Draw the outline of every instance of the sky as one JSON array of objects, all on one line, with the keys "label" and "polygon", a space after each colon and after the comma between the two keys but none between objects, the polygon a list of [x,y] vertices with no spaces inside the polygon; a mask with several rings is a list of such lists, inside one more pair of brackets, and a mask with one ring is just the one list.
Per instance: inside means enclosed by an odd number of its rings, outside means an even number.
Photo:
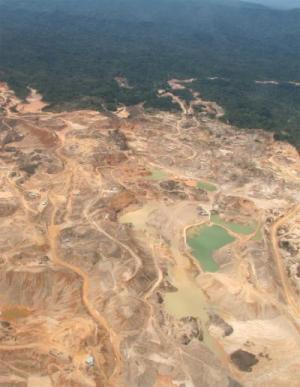
[{"label": "sky", "polygon": [[245,0],[249,2],[257,3],[261,4],[278,8],[300,8],[300,0]]}]

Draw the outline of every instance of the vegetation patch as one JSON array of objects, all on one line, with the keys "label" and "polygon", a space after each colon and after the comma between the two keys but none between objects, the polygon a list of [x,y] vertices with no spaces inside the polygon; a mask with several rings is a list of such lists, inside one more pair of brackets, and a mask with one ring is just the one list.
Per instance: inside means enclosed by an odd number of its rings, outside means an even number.
[{"label": "vegetation patch", "polygon": [[[174,0],[149,1],[145,0],[121,1],[117,0],[105,1],[90,0],[88,4],[74,0],[62,1],[58,0],[38,2],[33,0],[0,0],[0,80],[8,82],[22,99],[28,95],[28,85],[40,91],[49,105],[48,110],[60,110],[63,106],[71,109],[86,108],[115,110],[119,104],[132,105],[145,102],[145,107],[174,111],[180,108],[168,98],[160,98],[157,93],[158,89],[168,89],[167,81],[173,78],[180,79],[192,78],[197,79],[189,87],[198,92],[207,100],[214,100],[225,109],[224,120],[243,128],[262,128],[276,132],[276,138],[289,141],[300,148],[300,88],[294,81],[300,80],[300,9],[292,12],[274,10],[241,2]],[[178,90],[174,93],[189,101],[193,98],[189,90]],[[126,79],[130,87],[120,87],[115,79]]]},{"label": "vegetation patch", "polygon": [[167,178],[168,176],[168,175],[165,171],[158,169],[154,169],[151,171],[151,175],[147,176],[148,179],[155,180],[163,180]]},{"label": "vegetation patch", "polygon": [[217,187],[216,186],[212,184],[207,182],[201,181],[202,182],[198,182],[197,187],[204,190],[209,192],[213,192],[217,190]]}]

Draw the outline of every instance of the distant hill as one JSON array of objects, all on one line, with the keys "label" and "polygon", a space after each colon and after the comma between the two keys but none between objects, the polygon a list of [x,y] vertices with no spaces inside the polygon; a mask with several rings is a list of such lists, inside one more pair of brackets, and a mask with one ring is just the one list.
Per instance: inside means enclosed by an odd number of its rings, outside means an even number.
[{"label": "distant hill", "polygon": [[[198,78],[193,86],[207,98],[213,99],[226,108],[225,119],[241,127],[260,127],[277,131],[279,138],[285,138],[300,147],[300,88],[287,82],[300,80],[300,10],[282,11],[244,2],[215,0],[103,0],[0,0],[0,78],[7,81],[22,96],[26,95],[28,84],[40,90],[53,109],[81,107],[99,108],[104,105],[113,110],[119,103],[132,104],[146,101],[147,106],[169,109],[171,105],[157,97],[156,89],[167,86],[166,81],[171,78]],[[126,77],[132,88],[120,88],[115,80],[119,76]],[[257,80],[263,81],[276,80],[279,84],[256,84]]]}]

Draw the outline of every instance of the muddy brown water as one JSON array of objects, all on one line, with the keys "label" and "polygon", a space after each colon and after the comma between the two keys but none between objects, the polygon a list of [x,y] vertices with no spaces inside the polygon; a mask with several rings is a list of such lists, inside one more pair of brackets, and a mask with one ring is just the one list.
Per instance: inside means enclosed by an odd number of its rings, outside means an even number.
[{"label": "muddy brown water", "polygon": [[[217,355],[221,355],[221,351],[220,348],[216,342],[210,335],[208,331],[209,313],[212,309],[211,305],[208,305],[206,298],[202,290],[198,285],[194,277],[189,275],[187,270],[189,266],[189,260],[179,252],[178,246],[174,245],[172,247],[172,254],[176,262],[176,266],[169,270],[169,274],[172,284],[177,288],[177,292],[166,293],[164,299],[164,304],[167,312],[171,315],[179,319],[184,317],[191,316],[198,318],[202,326],[204,339],[203,340],[204,345]],[[119,218],[120,223],[131,223],[137,231],[143,231],[147,229],[147,221],[151,213],[152,213],[159,208],[157,202],[149,202],[140,209],[127,213]]]},{"label": "muddy brown water", "polygon": [[28,317],[32,312],[29,308],[19,305],[21,306],[10,306],[3,309],[1,315],[0,313],[0,318],[4,319],[5,320],[13,320],[17,319],[24,318]]}]

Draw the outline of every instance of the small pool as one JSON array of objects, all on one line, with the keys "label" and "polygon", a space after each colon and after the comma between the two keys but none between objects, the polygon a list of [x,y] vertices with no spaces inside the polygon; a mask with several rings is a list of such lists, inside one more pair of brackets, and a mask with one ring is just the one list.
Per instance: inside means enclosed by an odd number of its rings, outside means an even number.
[{"label": "small pool", "polygon": [[213,253],[217,250],[228,244],[232,243],[235,239],[222,227],[217,225],[207,226],[198,227],[191,229],[188,233],[187,238],[187,242],[189,246],[192,250],[192,254],[196,257],[204,271],[212,272],[216,272],[219,268],[218,264],[214,261],[213,257]]},{"label": "small pool", "polygon": [[211,218],[211,222],[217,225],[223,226],[227,228],[233,232],[237,234],[243,234],[248,235],[254,233],[257,227],[255,224],[242,224],[234,222],[228,222],[221,218],[219,215],[215,214],[216,215],[211,215],[210,220]]}]

